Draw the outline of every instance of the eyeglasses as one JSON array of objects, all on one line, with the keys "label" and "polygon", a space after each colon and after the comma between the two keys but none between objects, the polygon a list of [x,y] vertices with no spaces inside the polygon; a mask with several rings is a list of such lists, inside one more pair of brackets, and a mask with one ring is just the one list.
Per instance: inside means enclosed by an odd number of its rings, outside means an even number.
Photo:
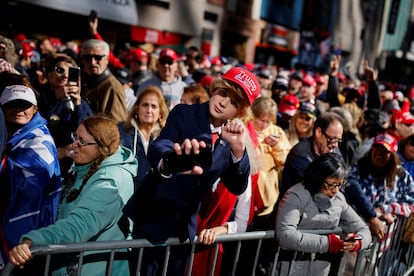
[{"label": "eyeglasses", "polygon": [[55,72],[59,75],[63,75],[65,73],[65,69],[62,67],[56,66],[54,69]]},{"label": "eyeglasses", "polygon": [[94,145],[98,143],[95,142],[91,142],[93,141],[87,142],[89,141],[84,141],[80,138],[76,136],[77,135],[72,133],[71,135],[72,141],[76,144],[77,144],[78,147],[83,147],[91,145]]},{"label": "eyeglasses", "polygon": [[347,181],[345,179],[344,181],[340,183],[335,183],[337,182],[330,183],[326,181],[324,181],[324,186],[325,184],[326,189],[333,190],[336,188],[342,189],[341,188],[342,186],[347,187],[349,185]]},{"label": "eyeglasses", "polygon": [[174,62],[174,60],[170,59],[160,59],[159,62],[161,65],[167,65],[165,64],[172,65]]},{"label": "eyeglasses", "polygon": [[342,141],[342,139],[330,136],[324,131],[322,131],[323,134],[327,139],[328,144],[341,143]]},{"label": "eyeglasses", "polygon": [[99,62],[107,55],[83,55],[82,57],[85,61],[89,61],[89,62],[93,60],[91,59],[95,59],[98,63]]}]

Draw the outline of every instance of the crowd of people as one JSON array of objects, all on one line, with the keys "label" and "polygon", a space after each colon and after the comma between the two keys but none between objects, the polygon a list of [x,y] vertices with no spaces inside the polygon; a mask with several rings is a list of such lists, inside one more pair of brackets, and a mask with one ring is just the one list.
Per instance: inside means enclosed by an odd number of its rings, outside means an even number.
[{"label": "crowd of people", "polygon": [[[298,274],[334,275],[339,269],[344,252],[356,252],[368,247],[373,238],[386,239],[386,226],[392,224],[397,216],[407,216],[414,211],[414,105],[412,91],[403,91],[377,80],[377,71],[364,61],[361,74],[344,75],[340,56],[333,56],[328,73],[265,65],[252,66],[230,58],[205,56],[196,46],[189,47],[187,53],[181,54],[170,48],[155,48],[150,51],[140,45],[117,49],[110,46],[98,32],[98,18],[88,22],[91,38],[79,43],[59,43],[53,38],[29,38],[22,34],[0,37],[0,105],[1,193],[0,210],[1,268],[8,262],[18,266],[17,275],[25,275],[43,267],[32,259],[30,248],[37,245],[144,238],[157,245],[172,237],[193,242],[197,239],[206,246],[195,252],[193,275],[210,275],[208,270],[213,254],[212,247],[218,235],[260,230],[275,230],[275,242],[283,248],[277,275],[285,275],[294,251],[299,251],[293,271]],[[153,247],[145,250],[141,267],[142,275],[159,275],[164,261],[163,248]],[[189,248],[172,248],[168,275],[184,275],[188,269]],[[114,275],[135,275],[139,251],[132,249],[129,260],[117,260],[112,268]],[[268,242],[259,260],[260,273],[266,275],[268,266],[273,260],[274,242]],[[231,246],[221,246],[215,275],[227,275],[226,253],[232,252]],[[61,275],[74,273],[80,268],[67,256],[61,261],[66,264],[53,272]],[[84,275],[103,275],[106,268],[97,264],[87,264],[82,267]],[[332,230],[342,227],[343,234],[310,234],[309,230]],[[243,271],[249,263],[241,261],[238,270]],[[241,259],[249,258],[248,250],[241,251]]]}]

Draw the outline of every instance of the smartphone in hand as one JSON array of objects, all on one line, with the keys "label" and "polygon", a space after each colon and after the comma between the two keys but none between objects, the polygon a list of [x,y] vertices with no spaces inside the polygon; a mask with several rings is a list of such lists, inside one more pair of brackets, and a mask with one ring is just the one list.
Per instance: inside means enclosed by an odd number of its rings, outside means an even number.
[{"label": "smartphone in hand", "polygon": [[358,236],[354,236],[352,237],[351,237],[345,240],[347,242],[353,242],[358,240],[362,240],[362,237]]},{"label": "smartphone in hand", "polygon": [[191,170],[195,166],[199,166],[203,168],[210,166],[212,163],[212,148],[210,144],[207,144],[205,148],[200,148],[200,153],[196,154],[192,153],[188,155],[185,154],[177,155],[175,151],[166,152],[163,156],[163,171],[167,174],[176,173]]},{"label": "smartphone in hand", "polygon": [[78,83],[80,75],[80,67],[69,67],[68,76],[68,82],[74,82]]},{"label": "smartphone in hand", "polygon": [[98,16],[97,11],[92,9],[90,12],[89,17],[89,19],[91,22],[95,21],[95,20],[97,17]]}]

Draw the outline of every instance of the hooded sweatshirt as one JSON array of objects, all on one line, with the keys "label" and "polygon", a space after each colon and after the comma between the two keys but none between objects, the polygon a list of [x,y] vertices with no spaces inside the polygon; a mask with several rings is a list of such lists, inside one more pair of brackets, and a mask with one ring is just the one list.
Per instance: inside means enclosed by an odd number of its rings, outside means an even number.
[{"label": "hooded sweatshirt", "polygon": [[[118,223],[122,215],[122,209],[128,200],[132,195],[134,190],[133,177],[136,175],[138,163],[130,150],[124,147],[120,147],[117,151],[102,162],[98,169],[88,180],[77,198],[71,202],[67,202],[66,198],[63,198],[58,214],[58,220],[53,224],[47,227],[32,231],[24,235],[22,239],[27,238],[32,240],[32,246],[52,244],[62,244],[92,241],[124,240],[127,238]],[[106,266],[101,263],[83,264],[82,275],[104,275]],[[73,188],[77,189],[81,186],[83,178],[87,173],[91,164],[84,165],[75,165],[74,170],[76,177]],[[113,275],[128,275],[128,261],[115,261],[112,272]],[[55,275],[63,275],[63,270],[52,273]],[[97,252],[89,252],[85,255],[96,253]]]}]

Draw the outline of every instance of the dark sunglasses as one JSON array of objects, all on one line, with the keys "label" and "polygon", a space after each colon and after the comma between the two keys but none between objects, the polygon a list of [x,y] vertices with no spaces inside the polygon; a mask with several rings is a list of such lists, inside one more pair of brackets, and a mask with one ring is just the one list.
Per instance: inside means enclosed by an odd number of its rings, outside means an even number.
[{"label": "dark sunglasses", "polygon": [[65,69],[62,67],[56,66],[54,69],[54,70],[57,74],[62,75],[65,73]]},{"label": "dark sunglasses", "polygon": [[83,55],[82,58],[86,61],[92,61],[92,59],[94,59],[99,62],[100,61],[106,56],[104,55]]},{"label": "dark sunglasses", "polygon": [[174,62],[174,60],[170,59],[163,59],[159,60],[159,63],[162,65],[167,65],[165,64],[172,65]]},{"label": "dark sunglasses", "polygon": [[310,116],[301,116],[297,117],[300,118],[308,122],[309,121],[312,119]]}]

